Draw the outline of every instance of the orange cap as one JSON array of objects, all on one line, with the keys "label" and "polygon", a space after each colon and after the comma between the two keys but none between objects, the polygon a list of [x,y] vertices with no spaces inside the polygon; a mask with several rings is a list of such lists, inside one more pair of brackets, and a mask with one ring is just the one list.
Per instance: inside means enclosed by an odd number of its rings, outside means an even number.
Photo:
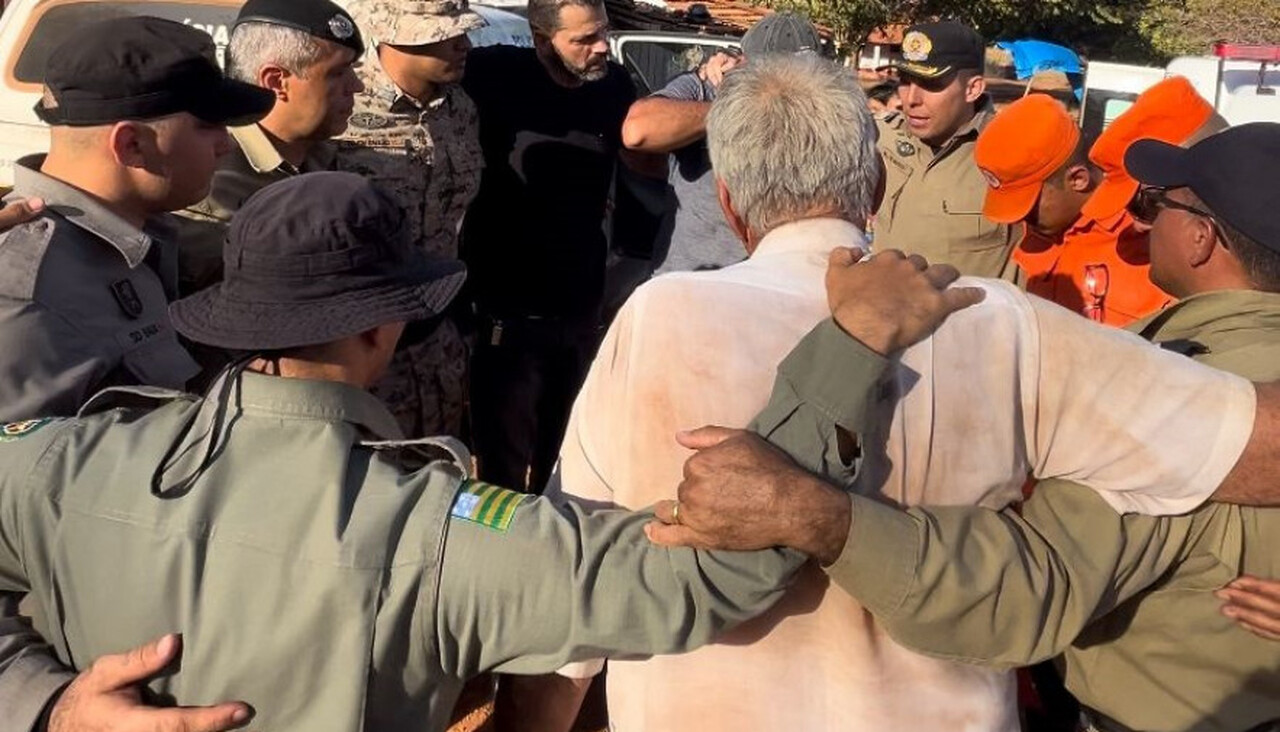
[{"label": "orange cap", "polygon": [[978,138],[973,158],[989,185],[983,210],[985,216],[995,222],[1011,224],[1025,219],[1035,204],[1044,182],[1070,159],[1079,142],[1080,132],[1062,104],[1045,94],[1031,94],[1010,105],[994,117]]},{"label": "orange cap", "polygon": [[1154,139],[1175,145],[1183,144],[1208,121],[1214,112],[1212,105],[1201,97],[1185,77],[1175,76],[1163,80],[1142,93],[1131,107],[1113,121],[1099,137],[1089,152],[1090,160],[1103,171],[1103,180],[1081,210],[1083,217],[1095,220],[1106,220],[1121,212],[1137,192],[1139,185],[1124,169],[1124,156],[1130,145],[1140,139]]}]

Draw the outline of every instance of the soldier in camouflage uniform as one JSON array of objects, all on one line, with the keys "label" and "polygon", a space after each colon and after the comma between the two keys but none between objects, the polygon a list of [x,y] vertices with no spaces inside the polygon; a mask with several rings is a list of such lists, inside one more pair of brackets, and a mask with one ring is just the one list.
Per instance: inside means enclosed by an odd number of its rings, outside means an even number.
[{"label": "soldier in camouflage uniform", "polygon": [[[463,215],[478,189],[483,160],[478,138],[476,107],[459,85],[470,44],[466,32],[482,27],[486,22],[467,7],[466,0],[437,0],[426,2],[393,2],[389,0],[355,0],[348,7],[371,43],[360,74],[365,90],[357,95],[348,130],[338,141],[336,168],[364,175],[402,204],[413,241],[431,256],[454,259],[458,256],[457,235]],[[372,389],[390,408],[407,435],[460,435],[466,407],[467,348],[457,326],[446,316],[409,325],[386,376]]]}]

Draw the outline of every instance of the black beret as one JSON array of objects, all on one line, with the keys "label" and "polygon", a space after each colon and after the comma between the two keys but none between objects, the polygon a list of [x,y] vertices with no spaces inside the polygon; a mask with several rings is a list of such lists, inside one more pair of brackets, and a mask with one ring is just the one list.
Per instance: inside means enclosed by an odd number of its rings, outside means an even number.
[{"label": "black beret", "polygon": [[354,20],[343,8],[328,0],[248,0],[239,12],[233,27],[249,22],[266,23],[300,30],[318,38],[336,43],[352,49],[360,56],[364,53],[365,47],[361,34]]}]

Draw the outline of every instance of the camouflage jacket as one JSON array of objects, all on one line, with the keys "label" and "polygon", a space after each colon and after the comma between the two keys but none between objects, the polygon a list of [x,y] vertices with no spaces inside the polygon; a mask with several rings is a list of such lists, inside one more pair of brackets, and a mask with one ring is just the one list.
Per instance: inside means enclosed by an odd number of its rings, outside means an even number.
[{"label": "camouflage jacket", "polygon": [[337,169],[365,175],[402,203],[412,236],[433,256],[456,258],[458,232],[464,213],[478,190],[483,161],[477,130],[477,113],[474,103],[459,85],[445,86],[440,95],[425,105],[403,93],[381,68],[375,52],[370,52],[360,73],[365,90],[357,95],[348,129],[337,141]]}]

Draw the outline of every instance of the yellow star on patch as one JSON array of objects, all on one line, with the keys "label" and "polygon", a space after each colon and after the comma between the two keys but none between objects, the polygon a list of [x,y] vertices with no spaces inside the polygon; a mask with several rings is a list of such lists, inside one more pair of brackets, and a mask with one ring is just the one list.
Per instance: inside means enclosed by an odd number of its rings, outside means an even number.
[{"label": "yellow star on patch", "polygon": [[932,42],[925,34],[919,31],[912,31],[905,36],[902,45],[902,54],[904,59],[913,62],[922,62],[927,60],[932,48]]}]

